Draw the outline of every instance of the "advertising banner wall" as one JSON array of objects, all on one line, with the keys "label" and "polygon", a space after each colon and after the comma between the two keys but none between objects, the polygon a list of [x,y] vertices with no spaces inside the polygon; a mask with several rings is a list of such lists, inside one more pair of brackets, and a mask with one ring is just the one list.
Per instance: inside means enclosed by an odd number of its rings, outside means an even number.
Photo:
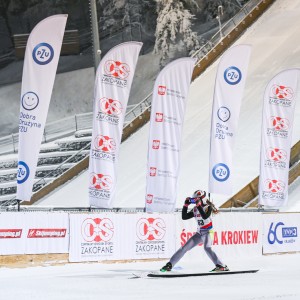
[{"label": "advertising banner wall", "polygon": [[259,204],[274,207],[286,206],[288,199],[288,183],[289,173],[290,151],[292,139],[292,134],[295,106],[296,102],[300,103],[300,69],[290,69],[281,72],[271,79],[265,90],[262,121],[262,130],[261,151],[260,166],[259,189]]},{"label": "advertising banner wall", "polygon": [[175,216],[164,214],[104,214],[88,214],[90,215],[74,214],[70,214],[70,247],[69,258],[70,262],[111,260],[130,259],[165,258],[170,257],[175,248]]},{"label": "advertising banner wall", "polygon": [[27,43],[24,61],[20,105],[19,128],[18,164],[17,177],[17,194],[16,199],[24,201],[30,201],[32,193],[32,189],[37,163],[39,152],[45,125],[55,77],[66,23],[67,19],[67,15],[54,15],[43,20],[32,30]]},{"label": "advertising banner wall", "polygon": [[232,155],[238,124],[241,101],[243,95],[248,65],[250,57],[251,49],[251,45],[239,45],[231,48],[225,52],[220,61],[217,72],[215,85],[211,125],[209,175],[209,192],[214,193],[228,195],[232,194],[233,181],[232,180]]},{"label": "advertising banner wall", "polygon": [[148,149],[147,180],[145,206],[147,212],[173,212],[176,204],[177,188],[177,183],[179,174],[180,162],[181,138],[188,93],[195,62],[194,58],[180,58],[170,63],[159,73],[154,86],[151,110]]},{"label": "advertising banner wall", "polygon": [[93,129],[89,165],[89,201],[91,206],[106,208],[112,208],[116,189],[118,156],[127,104],[133,78],[137,61],[142,44],[138,42],[128,42],[119,45],[113,48],[103,57],[97,69],[94,93],[93,124]]},{"label": "advertising banner wall", "polygon": [[[214,250],[226,264],[226,259],[232,259],[232,257],[242,258],[260,256],[262,247],[262,218],[261,213],[220,213],[213,217],[213,229],[211,232],[211,237],[213,242],[212,246]],[[176,249],[184,245],[187,241],[196,231],[197,225],[194,218],[183,221],[180,214],[177,214],[176,225]],[[203,249],[203,245],[199,245],[186,254],[185,261],[194,261],[196,256],[198,261],[209,260],[209,259]]]},{"label": "advertising banner wall", "polygon": [[67,213],[50,213],[42,212],[34,213],[24,212],[26,213],[18,212],[8,212],[6,213],[0,213],[0,255],[25,254],[61,253],[68,253],[69,247],[69,217]]},{"label": "advertising banner wall", "polygon": [[278,214],[263,214],[263,254],[291,252],[300,251],[300,239],[299,235],[300,221],[300,213],[280,213]]}]

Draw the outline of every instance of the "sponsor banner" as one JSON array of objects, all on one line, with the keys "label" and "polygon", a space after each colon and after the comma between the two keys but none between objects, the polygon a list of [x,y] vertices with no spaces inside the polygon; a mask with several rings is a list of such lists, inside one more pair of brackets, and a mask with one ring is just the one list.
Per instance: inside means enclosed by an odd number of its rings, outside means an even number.
[{"label": "sponsor banner", "polygon": [[121,238],[121,234],[119,228],[121,228],[122,224],[120,224],[121,218],[119,218],[114,214],[90,214],[88,215],[70,214],[70,240],[69,259],[71,262],[88,261],[111,260],[115,260],[120,258],[120,251],[119,242]]},{"label": "sponsor banner", "polygon": [[37,163],[39,151],[47,115],[57,68],[65,27],[67,19],[67,15],[54,15],[43,20],[35,26],[30,35],[27,43],[24,61],[20,104],[19,127],[18,167],[17,174],[17,199],[23,201],[30,201],[32,193],[32,189]]},{"label": "sponsor banner", "polygon": [[[214,250],[224,263],[226,263],[226,259],[232,259],[232,257],[238,257],[243,258],[259,256],[261,255],[262,243],[262,217],[260,213],[235,213],[220,213],[213,217],[213,228],[210,232],[212,240],[212,246]],[[191,236],[196,232],[197,224],[194,218],[183,221],[180,214],[177,214],[176,235],[176,249],[184,245]],[[200,244],[185,255],[184,259],[188,261],[194,261],[195,257],[200,261],[209,259],[202,248],[204,245]],[[204,255],[198,255],[200,251]]]},{"label": "sponsor banner", "polygon": [[137,42],[128,42],[119,45],[111,49],[102,59],[98,67],[96,75],[94,97],[93,127],[92,140],[90,152],[89,169],[89,200],[91,206],[106,208],[112,208],[116,189],[117,173],[117,164],[119,148],[121,141],[124,119],[129,95],[133,78],[138,57],[142,44]]},{"label": "sponsor banner", "polygon": [[251,45],[239,45],[231,48],[225,52],[221,59],[218,67],[215,85],[212,114],[210,146],[209,177],[209,192],[214,193],[228,195],[232,194],[232,155],[237,129],[239,117],[241,101],[243,95],[251,49]]},{"label": "sponsor banner", "polygon": [[300,251],[300,239],[299,235],[300,223],[299,213],[285,213],[280,214],[263,214],[263,254],[276,253],[293,252]]},{"label": "sponsor banner", "polygon": [[115,260],[126,259],[163,258],[170,257],[174,250],[175,219],[174,215],[124,214],[94,214],[86,215],[70,214],[70,247],[69,258],[70,262],[90,261]]},{"label": "sponsor banner", "polygon": [[159,73],[154,86],[151,110],[148,150],[147,177],[147,183],[145,201],[146,212],[173,212],[176,204],[177,188],[177,183],[180,166],[180,157],[182,128],[186,107],[188,93],[195,62],[194,58],[180,58],[170,63]]},{"label": "sponsor banner", "polygon": [[69,218],[67,213],[46,213],[42,212],[36,213],[8,212],[10,213],[0,213],[0,255],[23,254],[63,253],[68,253],[69,243]]},{"label": "sponsor banner", "polygon": [[299,103],[299,91],[300,69],[288,69],[276,75],[269,83],[265,89],[262,122],[261,158],[260,159],[259,194],[259,204],[274,207],[286,206],[288,199],[288,180],[290,153],[295,105],[298,100]]},{"label": "sponsor banner", "polygon": [[175,231],[175,215],[171,214],[137,214],[130,217],[132,229],[129,234],[129,243],[125,244],[129,247],[128,252],[130,254],[129,258],[136,259],[159,258],[169,258],[175,251],[175,243],[174,239]]}]

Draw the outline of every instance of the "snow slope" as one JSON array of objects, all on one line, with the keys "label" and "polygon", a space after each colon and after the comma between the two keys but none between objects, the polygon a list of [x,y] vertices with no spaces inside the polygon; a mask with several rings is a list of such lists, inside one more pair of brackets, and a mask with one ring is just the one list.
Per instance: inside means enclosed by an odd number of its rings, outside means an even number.
[{"label": "snow slope", "polygon": [[[300,31],[300,1],[290,0],[277,0],[267,12],[250,28],[243,35],[235,44],[252,44],[252,51],[244,95],[241,108],[239,127],[234,153],[234,194],[256,177],[259,173],[259,165],[261,129],[262,102],[264,90],[270,79],[284,69],[299,67],[300,47],[299,41]],[[191,84],[183,131],[180,175],[178,182],[178,194],[176,206],[181,208],[183,199],[198,188],[207,190],[208,182],[208,164],[210,125],[210,118],[216,73],[218,60],[202,75]],[[117,191],[114,207],[144,207],[144,201],[146,182],[147,147],[149,127],[148,123],[121,145],[119,158]],[[88,175],[86,170],[75,179],[40,201],[38,205],[49,206],[88,206]],[[297,103],[294,120],[293,145],[300,139],[300,103]],[[225,196],[212,195],[216,204],[220,205],[229,198]],[[299,202],[296,195],[294,200],[290,194],[291,203]]]}]

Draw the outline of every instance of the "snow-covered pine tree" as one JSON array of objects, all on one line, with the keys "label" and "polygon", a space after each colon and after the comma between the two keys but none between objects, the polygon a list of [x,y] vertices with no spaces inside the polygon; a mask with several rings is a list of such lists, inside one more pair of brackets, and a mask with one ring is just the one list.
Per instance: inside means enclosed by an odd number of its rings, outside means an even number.
[{"label": "snow-covered pine tree", "polygon": [[197,34],[191,30],[193,16],[184,6],[183,2],[179,0],[157,0],[157,11],[158,15],[155,36],[156,37],[154,49],[154,53],[160,55],[160,62],[161,66],[165,65],[170,61],[177,57],[189,55],[200,47]]}]

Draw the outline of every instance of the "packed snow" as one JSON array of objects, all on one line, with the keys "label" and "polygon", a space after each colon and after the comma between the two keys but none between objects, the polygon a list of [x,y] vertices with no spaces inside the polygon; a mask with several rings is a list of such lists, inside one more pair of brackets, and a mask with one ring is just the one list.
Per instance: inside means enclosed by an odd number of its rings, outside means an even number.
[{"label": "packed snow", "polygon": [[[299,284],[300,272],[300,253],[291,254],[264,256],[249,260],[236,257],[226,262],[232,270],[259,269],[258,273],[199,277],[175,278],[133,278],[132,272],[139,273],[156,270],[164,265],[165,261],[124,263],[80,263],[57,266],[49,266],[31,267],[19,269],[0,268],[0,299],[11,300],[19,299],[30,300],[56,300],[65,299],[76,300],[102,299],[111,300],[122,299],[126,300],[143,299],[163,299],[178,300],[194,298],[216,300],[222,299],[227,300],[277,300],[300,300],[300,288]],[[199,263],[196,256],[193,263],[188,263],[183,260],[177,264],[181,268],[181,272],[206,272],[213,268],[208,258],[203,263]],[[205,256],[203,249],[199,249],[199,256]]]}]

